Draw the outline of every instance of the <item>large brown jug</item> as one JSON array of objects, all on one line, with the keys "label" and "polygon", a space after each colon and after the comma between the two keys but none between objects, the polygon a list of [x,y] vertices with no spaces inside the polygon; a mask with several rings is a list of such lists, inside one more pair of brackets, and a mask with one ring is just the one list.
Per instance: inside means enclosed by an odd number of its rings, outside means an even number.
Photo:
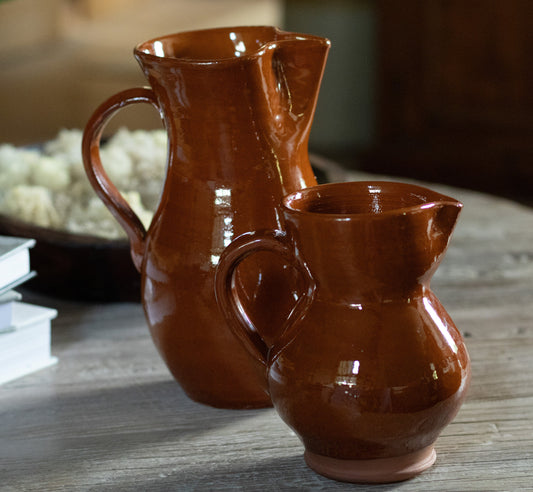
[{"label": "large brown jug", "polygon": [[[316,184],[308,157],[307,144],[321,79],[330,43],[325,38],[285,32],[273,27],[236,27],[179,33],[144,42],[135,48],[134,53],[151,87],[126,90],[110,98],[98,108],[86,126],[83,142],[84,165],[92,186],[128,234],[133,261],[142,276],[142,300],[148,324],[156,347],[173,375],[191,399],[218,407],[241,408],[271,405],[263,366],[248,353],[230,331],[216,304],[214,292],[214,274],[220,255],[234,237],[251,230],[282,227],[281,200],[284,194]],[[159,205],[148,232],[105,173],[100,160],[99,147],[102,131],[110,116],[127,104],[151,103],[160,113],[169,136],[168,166]],[[266,256],[241,268],[238,282],[243,300],[260,329],[279,325],[293,301],[293,293],[276,280],[286,267]],[[260,301],[277,294],[278,308]]]},{"label": "large brown jug", "polygon": [[[216,284],[218,299],[236,333],[254,356],[266,366],[273,404],[282,418],[303,440],[307,464],[319,473],[339,480],[359,482],[391,482],[407,479],[430,467],[435,460],[434,444],[441,431],[454,417],[464,400],[470,379],[470,365],[468,353],[460,333],[430,287],[430,280],[443,257],[462,205],[456,200],[423,187],[407,184],[376,181],[326,184],[293,193],[284,199],[285,230],[244,234],[232,242],[220,259]],[[298,268],[307,284],[277,340],[269,344],[257,337],[245,309],[238,307],[239,296],[232,281],[234,269],[245,257],[264,250],[274,251]]]}]

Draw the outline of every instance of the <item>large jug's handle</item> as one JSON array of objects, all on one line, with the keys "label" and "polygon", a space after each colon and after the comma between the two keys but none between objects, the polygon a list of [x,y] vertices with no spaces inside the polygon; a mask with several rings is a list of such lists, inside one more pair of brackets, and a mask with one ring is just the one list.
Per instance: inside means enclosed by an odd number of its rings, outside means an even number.
[{"label": "large jug's handle", "polygon": [[141,268],[146,230],[141,221],[111,181],[103,168],[100,157],[100,143],[102,132],[106,124],[113,114],[128,105],[135,103],[151,103],[159,112],[160,109],[155,95],[151,89],[138,87],[122,91],[112,96],[99,106],[88,121],[84,131],[82,145],[82,154],[85,170],[91,184],[98,195],[128,235],[133,263],[139,272]]},{"label": "large jug's handle", "polygon": [[[305,315],[313,300],[316,287],[315,281],[303,260],[296,254],[289,240],[284,232],[276,231],[245,233],[233,241],[223,252],[218,263],[215,279],[215,293],[218,304],[228,323],[231,330],[253,356],[267,367],[278,357],[281,352],[296,336],[300,319]],[[234,280],[236,267],[248,256],[259,251],[270,251],[279,255],[300,272],[307,284],[306,290],[302,293],[288,317],[282,330],[272,347],[268,346],[248,317],[238,295]]]}]

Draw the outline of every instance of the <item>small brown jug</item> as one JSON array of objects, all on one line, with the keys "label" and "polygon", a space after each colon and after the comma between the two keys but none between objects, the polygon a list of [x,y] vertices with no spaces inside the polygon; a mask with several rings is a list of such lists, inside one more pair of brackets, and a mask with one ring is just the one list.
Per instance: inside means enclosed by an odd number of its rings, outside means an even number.
[{"label": "small brown jug", "polygon": [[[434,443],[443,428],[453,419],[464,399],[470,377],[469,356],[460,334],[428,284],[443,256],[462,206],[460,202],[422,187],[405,184],[375,181],[320,185],[291,194],[282,201],[286,230],[247,233],[233,241],[220,258],[216,279],[217,299],[235,333],[257,360],[266,366],[272,400],[280,416],[303,439],[306,463],[319,473],[337,480],[359,482],[389,482],[407,479],[432,465],[435,459]],[[258,336],[239,300],[233,281],[235,268],[247,256],[263,250],[275,252],[297,268],[307,285],[288,318],[282,333],[273,344],[268,344]]]},{"label": "small brown jug", "polygon": [[[83,141],[83,156],[86,172],[94,189],[128,234],[134,264],[141,273],[142,301],[154,343],[173,375],[192,399],[214,406],[230,408],[271,406],[263,365],[248,354],[229,329],[216,304],[214,290],[215,269],[222,252],[234,237],[251,230],[283,227],[280,206],[283,195],[317,183],[308,160],[307,142],[330,42],[325,38],[285,32],[272,27],[237,27],[186,32],[165,36],[142,43],[133,51],[152,88],[127,89],[111,97],[98,108],[87,124]],[[99,144],[102,131],[110,116],[125,106],[139,102],[152,104],[160,113],[169,136],[168,166],[160,202],[148,232],[107,176],[100,161]],[[266,256],[243,265],[236,279],[244,302],[259,325],[278,326],[294,300],[282,277],[285,266]],[[261,300],[277,295],[278,304],[274,311]]]}]

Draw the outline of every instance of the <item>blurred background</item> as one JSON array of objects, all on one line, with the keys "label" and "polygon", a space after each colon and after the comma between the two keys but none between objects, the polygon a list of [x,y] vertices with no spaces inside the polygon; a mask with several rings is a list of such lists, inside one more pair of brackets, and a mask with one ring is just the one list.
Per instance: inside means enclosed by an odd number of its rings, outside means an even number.
[{"label": "blurred background", "polygon": [[[132,53],[133,45],[160,34],[199,28],[249,24],[267,24],[328,37],[332,44],[311,137],[310,150],[350,168],[423,179],[486,191],[533,204],[533,2],[529,0],[408,0],[215,0],[0,0],[0,143],[33,144],[53,138],[61,128],[82,128],[97,104],[121,89],[146,84]],[[146,129],[162,127],[157,114],[150,106],[138,105],[122,111],[112,125]]]}]

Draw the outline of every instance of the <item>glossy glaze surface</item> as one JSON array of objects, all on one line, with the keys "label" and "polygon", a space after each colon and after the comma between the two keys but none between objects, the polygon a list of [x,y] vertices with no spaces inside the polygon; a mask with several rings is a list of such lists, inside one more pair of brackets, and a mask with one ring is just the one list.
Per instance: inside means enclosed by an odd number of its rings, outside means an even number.
[{"label": "glossy glaze surface", "polygon": [[[430,279],[443,257],[462,205],[453,199],[424,188],[411,185],[376,181],[321,185],[295,193],[284,200],[285,231],[248,234],[237,239],[222,256],[217,277],[217,297],[237,334],[256,357],[263,358],[268,369],[271,397],[280,416],[301,438],[310,457],[326,457],[322,466],[335,478],[353,481],[390,481],[399,476],[391,467],[424,450],[423,463],[409,462],[411,476],[431,465],[432,446],[442,430],[454,417],[465,397],[470,377],[469,357],[460,333],[430,288]],[[300,298],[300,310],[288,322],[284,333],[273,346],[253,336],[253,328],[236,305],[238,295],[231,283],[233,270],[243,258],[263,250],[273,250],[295,265],[307,280],[308,289]],[[370,476],[359,467],[347,471],[343,460],[377,460],[374,474]],[[342,476],[335,477],[335,470],[342,470]],[[331,465],[331,460],[340,460],[338,466]]]},{"label": "glossy glaze surface", "polygon": [[[214,294],[214,274],[220,255],[233,238],[249,230],[282,227],[281,200],[284,194],[316,184],[308,159],[307,142],[329,44],[327,39],[285,32],[271,27],[241,27],[188,32],[166,36],[140,44],[134,53],[151,87],[123,91],[105,102],[87,124],[83,145],[85,166],[91,183],[129,235],[134,263],[142,274],[143,305],[154,342],[170,370],[191,398],[214,406],[239,408],[271,405],[263,365],[248,354],[230,331],[216,304]],[[123,106],[138,102],[150,103],[159,110],[169,135],[169,153],[167,173],[159,207],[147,233],[106,175],[99,160],[99,136],[108,117]],[[236,281],[244,303],[267,339],[271,327],[279,325],[294,301],[291,293],[298,285],[287,285],[282,274],[287,268],[275,258],[264,255],[242,266]],[[262,301],[274,297],[278,306],[275,310]]]}]

